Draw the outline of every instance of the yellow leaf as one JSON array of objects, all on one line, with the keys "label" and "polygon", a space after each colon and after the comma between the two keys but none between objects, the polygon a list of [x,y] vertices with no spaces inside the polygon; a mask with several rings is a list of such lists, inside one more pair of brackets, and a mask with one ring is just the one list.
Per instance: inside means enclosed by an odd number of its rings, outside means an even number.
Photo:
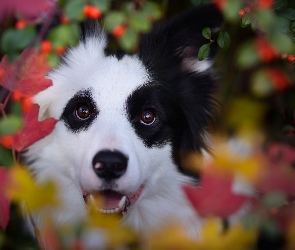
[{"label": "yellow leaf", "polygon": [[12,200],[16,202],[20,202],[25,201],[27,209],[30,211],[33,211],[48,205],[51,206],[58,206],[59,201],[56,195],[56,188],[54,183],[49,181],[45,183],[39,184],[36,183],[30,174],[25,168],[20,166],[17,166],[10,169],[10,173],[8,185],[6,190],[7,194]]}]

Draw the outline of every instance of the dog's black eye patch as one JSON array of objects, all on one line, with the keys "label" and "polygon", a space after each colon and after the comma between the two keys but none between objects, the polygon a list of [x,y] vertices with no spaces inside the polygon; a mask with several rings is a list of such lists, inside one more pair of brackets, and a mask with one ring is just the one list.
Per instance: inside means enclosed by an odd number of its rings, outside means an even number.
[{"label": "dog's black eye patch", "polygon": [[129,120],[134,128],[138,136],[143,140],[144,144],[148,147],[160,147],[171,141],[171,136],[172,132],[171,127],[169,124],[170,115],[168,109],[163,106],[165,106],[164,102],[168,100],[161,97],[161,90],[158,85],[150,84],[146,84],[139,88],[134,91],[128,98],[126,107],[128,115]]},{"label": "dog's black eye patch", "polygon": [[78,92],[74,97],[70,99],[63,111],[61,118],[65,123],[68,128],[72,131],[76,133],[82,130],[86,130],[91,124],[94,121],[98,114],[98,110],[94,101],[92,97],[91,92],[90,90],[85,90]]}]

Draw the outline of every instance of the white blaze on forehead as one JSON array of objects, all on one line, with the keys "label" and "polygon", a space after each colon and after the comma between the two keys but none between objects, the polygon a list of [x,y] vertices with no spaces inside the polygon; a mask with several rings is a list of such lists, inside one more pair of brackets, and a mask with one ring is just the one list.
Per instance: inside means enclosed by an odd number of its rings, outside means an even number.
[{"label": "white blaze on forehead", "polygon": [[[82,90],[89,89],[93,90],[93,97],[99,108],[102,104],[106,109],[113,108],[111,109],[122,107],[130,94],[138,87],[148,81],[149,77],[147,72],[141,61],[135,56],[126,55],[120,60],[113,56],[105,56],[104,51],[106,44],[104,36],[87,38],[86,43],[80,43],[77,47],[70,49],[65,59],[65,63],[49,74],[49,78],[53,80],[53,86],[46,90],[44,94],[42,92],[36,96],[35,100],[42,108],[42,104],[46,106],[46,99],[51,102],[49,115],[57,119],[59,118],[62,112],[61,107],[64,108],[68,101],[78,92]],[[63,98],[59,98],[62,92]]]}]

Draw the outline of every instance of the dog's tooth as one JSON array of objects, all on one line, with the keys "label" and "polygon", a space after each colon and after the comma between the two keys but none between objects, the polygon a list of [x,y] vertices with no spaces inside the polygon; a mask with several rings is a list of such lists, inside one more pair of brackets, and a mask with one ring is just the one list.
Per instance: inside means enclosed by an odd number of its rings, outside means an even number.
[{"label": "dog's tooth", "polygon": [[95,199],[91,193],[89,196],[89,197],[92,204],[93,205],[97,204],[95,203]]},{"label": "dog's tooth", "polygon": [[123,196],[120,201],[118,207],[119,209],[123,209],[124,206],[127,198],[126,196]]},{"label": "dog's tooth", "polygon": [[115,213],[118,213],[120,210],[119,206],[118,208],[117,206],[114,210]]}]

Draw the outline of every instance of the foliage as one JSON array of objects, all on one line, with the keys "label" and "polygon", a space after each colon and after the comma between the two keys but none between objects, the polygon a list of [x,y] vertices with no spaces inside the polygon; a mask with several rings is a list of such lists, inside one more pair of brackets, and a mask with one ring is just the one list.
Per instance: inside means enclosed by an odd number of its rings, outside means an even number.
[{"label": "foliage", "polygon": [[[295,210],[293,202],[295,191],[295,174],[294,170],[295,154],[295,77],[294,73],[295,59],[295,3],[290,0],[215,0],[215,5],[224,14],[225,24],[216,37],[212,37],[212,31],[207,27],[202,30],[203,35],[208,41],[199,49],[198,60],[204,60],[209,55],[212,43],[217,43],[220,49],[215,66],[220,69],[220,101],[223,106],[212,133],[215,155],[210,162],[203,163],[197,154],[188,155],[186,161],[191,169],[200,172],[201,189],[185,185],[183,189],[195,210],[207,219],[203,225],[200,242],[190,240],[177,225],[170,225],[167,229],[160,232],[153,232],[147,237],[143,237],[117,223],[119,218],[92,212],[92,220],[56,229],[49,220],[42,230],[42,242],[39,237],[39,244],[49,246],[53,249],[83,249],[85,238],[103,228],[108,236],[107,245],[111,249],[127,245],[130,249],[142,249],[147,244],[153,249],[261,249],[271,242],[274,249],[293,249],[295,245],[294,237],[295,225]],[[191,0],[189,4],[182,1],[168,1],[80,0],[46,0],[40,1],[28,0],[25,6],[21,0],[1,2],[0,19],[0,53],[2,58],[0,65],[0,108],[2,116],[0,120],[0,214],[0,248],[18,249],[28,247],[38,249],[37,243],[19,229],[19,207],[24,200],[29,211],[33,213],[41,206],[59,206],[53,182],[37,185],[30,174],[20,162],[20,153],[27,147],[51,132],[57,121],[51,118],[38,122],[38,106],[32,103],[32,96],[52,85],[51,81],[45,78],[46,73],[58,64],[60,56],[64,54],[67,47],[76,45],[81,31],[79,23],[87,18],[101,20],[110,39],[110,49],[119,48],[134,53],[141,35],[151,29],[153,22],[180,11],[177,6],[185,8],[210,1],[202,0]],[[228,228],[221,220],[237,211],[246,203],[251,208],[243,220]],[[57,11],[60,24],[49,29]],[[232,192],[232,186],[238,178],[243,187],[235,186],[236,192]],[[252,196],[253,187],[257,192]]]}]

